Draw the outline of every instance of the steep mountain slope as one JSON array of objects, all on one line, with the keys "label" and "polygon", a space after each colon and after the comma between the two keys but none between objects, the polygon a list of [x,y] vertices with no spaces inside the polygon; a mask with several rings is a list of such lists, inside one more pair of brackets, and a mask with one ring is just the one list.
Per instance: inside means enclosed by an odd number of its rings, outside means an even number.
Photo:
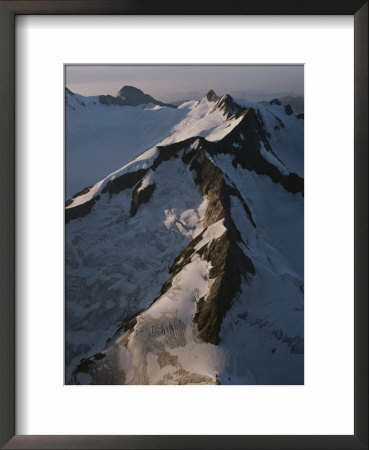
[{"label": "steep mountain slope", "polygon": [[185,103],[177,108],[161,103],[139,90],[128,86],[124,86],[117,97],[107,96],[84,97],[66,89],[66,112],[65,116],[66,126],[66,194],[67,198],[74,194],[95,183],[118,168],[130,162],[142,152],[164,140],[168,143],[199,135],[213,139],[219,139],[219,135],[216,134],[218,127],[224,126],[219,130],[220,136],[226,132],[225,128],[229,125],[221,111],[217,109],[210,114],[215,105],[204,98],[201,102],[193,101]]},{"label": "steep mountain slope", "polygon": [[266,106],[236,102],[229,96],[218,97],[212,90],[203,99],[181,107],[187,114],[171,130],[167,137],[123,167],[67,201],[66,212],[66,383],[101,384],[299,384],[303,382],[303,121],[280,105]]}]

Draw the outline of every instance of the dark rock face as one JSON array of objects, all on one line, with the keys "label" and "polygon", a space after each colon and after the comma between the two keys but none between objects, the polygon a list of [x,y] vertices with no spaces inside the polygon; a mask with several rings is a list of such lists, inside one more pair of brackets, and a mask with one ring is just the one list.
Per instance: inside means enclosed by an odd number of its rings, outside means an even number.
[{"label": "dark rock face", "polygon": [[134,187],[143,177],[146,173],[148,169],[139,169],[138,171],[126,173],[116,178],[109,181],[103,189],[102,192],[103,193],[117,194],[123,190]]},{"label": "dark rock face", "polygon": [[207,100],[211,102],[215,102],[219,100],[221,98],[217,96],[213,89],[211,89],[206,95]]},{"label": "dark rock face", "polygon": [[[196,173],[195,181],[199,184],[202,191],[207,198],[208,204],[202,224],[207,227],[223,219],[227,230],[222,236],[203,247],[197,252],[212,264],[209,278],[216,278],[206,299],[199,299],[194,319],[200,337],[206,342],[218,344],[221,324],[226,313],[231,306],[236,294],[240,292],[242,277],[247,279],[249,274],[255,274],[254,267],[250,258],[246,256],[237,243],[241,241],[241,237],[231,217],[230,208],[230,195],[241,197],[243,205],[253,226],[255,226],[249,207],[236,188],[230,187],[226,182],[224,176],[218,167],[213,164],[206,155],[204,150],[200,147],[190,166]],[[193,248],[200,241],[202,236],[196,238]],[[188,255],[182,254],[183,262],[189,259]]]},{"label": "dark rock face", "polygon": [[[110,195],[117,194],[123,190],[132,188],[141,180],[146,173],[148,169],[140,169],[135,172],[129,172],[109,181],[103,189],[101,193],[109,193]],[[80,205],[65,210],[65,222],[66,224],[75,219],[88,215],[95,204],[100,198],[99,194],[88,201]],[[137,200],[133,200],[134,204],[137,201],[137,206],[131,206],[131,211],[135,212],[131,216],[135,214],[140,204],[144,202],[149,200],[154,189],[150,188],[149,190],[143,190],[141,195],[138,196]],[[74,198],[87,193],[90,191],[91,187],[88,187],[71,197]],[[66,207],[72,203],[72,199],[66,200]]]},{"label": "dark rock face", "polygon": [[149,185],[145,188],[141,190],[139,190],[140,187],[142,183],[139,184],[134,190],[132,195],[132,199],[131,203],[130,212],[131,217],[132,217],[136,214],[138,209],[141,204],[149,202],[150,199],[155,189],[155,184],[151,184]]},{"label": "dark rock face", "polygon": [[220,237],[202,248],[199,252],[207,261],[211,262],[210,278],[215,280],[206,299],[202,298],[198,302],[194,320],[200,337],[206,342],[217,344],[219,343],[219,333],[223,319],[230,308],[238,292],[240,292],[242,277],[248,279],[249,274],[255,274],[255,270],[250,258],[245,255],[238,246],[228,231]]},{"label": "dark rock face", "polygon": [[195,246],[201,241],[206,230],[204,230],[201,234],[191,241],[176,259],[170,269],[171,276],[163,286],[158,296],[155,301],[163,295],[171,288],[174,277],[181,271],[183,267],[191,261],[192,256],[196,253],[211,263],[210,278],[214,280],[207,299],[201,298],[198,302],[194,318],[194,322],[199,336],[203,341],[215,344],[219,344],[219,335],[223,319],[230,308],[235,298],[240,291],[241,287],[242,278],[249,279],[250,275],[255,274],[255,269],[250,258],[244,254],[237,244],[237,242],[231,231],[227,231],[217,239],[204,246],[195,253]]},{"label": "dark rock face", "polygon": [[208,204],[203,221],[204,228],[224,218],[226,213],[223,203],[222,203],[220,194],[224,182],[221,171],[206,157],[204,150],[200,149],[197,153],[190,166],[196,173],[195,182],[199,185],[204,196],[207,196]]},{"label": "dark rock face", "polygon": [[282,186],[289,192],[293,193],[294,194],[301,193],[303,196],[304,190],[304,180],[300,177],[294,173],[290,173],[290,174],[283,178],[281,182]]},{"label": "dark rock face", "polygon": [[179,151],[195,142],[196,138],[190,138],[185,140],[178,143],[174,143],[167,146],[157,146],[158,151],[158,155],[155,159],[151,168],[152,170],[156,171],[160,164],[161,164],[165,161],[167,161],[172,158],[177,158]]},{"label": "dark rock face", "polygon": [[291,106],[291,105],[288,104],[284,106],[285,113],[288,115],[292,115],[293,114],[293,110]]},{"label": "dark rock face", "polygon": [[215,102],[213,110],[221,110],[227,118],[229,118],[234,115],[241,113],[244,108],[234,102],[233,98],[228,94],[227,94],[222,97],[217,96],[215,92],[211,89],[206,95],[206,99],[210,102]]},{"label": "dark rock face", "polygon": [[[223,153],[230,153],[234,155],[233,164],[236,168],[237,164],[246,169],[270,177],[273,182],[281,184],[287,191],[295,194],[300,193],[303,195],[304,187],[304,180],[296,174],[283,175],[277,167],[264,159],[261,153],[261,144],[263,144],[266,151],[270,152],[278,159],[277,155],[273,152],[268,139],[268,136],[264,129],[262,121],[252,107],[244,115],[244,119],[227,135],[220,141],[214,145],[208,145],[206,142],[206,149],[210,154]],[[240,148],[234,148],[232,143],[237,143]],[[244,139],[240,139],[242,134]]]},{"label": "dark rock face", "polygon": [[117,105],[124,106],[125,104],[125,102],[119,97],[114,97],[110,95],[100,95],[99,98],[99,102],[104,105],[110,106],[111,105]]},{"label": "dark rock face", "polygon": [[94,197],[88,201],[82,204],[75,207],[65,209],[65,223],[67,224],[72,220],[83,217],[89,214],[92,208],[95,204],[100,198],[99,194],[98,196]]},{"label": "dark rock face", "polygon": [[274,99],[269,102],[271,105],[282,105],[282,104],[279,99]]},{"label": "dark rock face", "polygon": [[298,113],[300,114],[296,114],[296,118],[299,119],[304,119],[304,113]]},{"label": "dark rock face", "polygon": [[[203,341],[215,344],[219,344],[219,334],[223,319],[230,308],[235,298],[240,291],[242,278],[249,279],[250,275],[255,275],[255,270],[251,260],[242,252],[233,236],[231,231],[227,231],[220,237],[201,248],[197,253],[211,263],[210,278],[214,280],[207,299],[201,298],[198,302],[194,320],[199,335]],[[195,252],[195,247],[201,240],[205,230],[192,241],[187,246],[176,259],[170,269],[171,276],[163,286],[158,298],[170,289],[173,279],[191,259]]]},{"label": "dark rock face", "polygon": [[229,118],[240,113],[244,109],[234,102],[232,97],[231,96],[227,94],[218,100],[213,110],[217,109],[223,111],[224,115],[228,118]]}]

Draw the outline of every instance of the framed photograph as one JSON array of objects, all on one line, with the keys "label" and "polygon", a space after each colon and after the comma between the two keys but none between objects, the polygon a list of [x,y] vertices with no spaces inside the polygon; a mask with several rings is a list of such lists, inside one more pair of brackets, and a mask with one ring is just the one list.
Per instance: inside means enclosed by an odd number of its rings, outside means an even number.
[{"label": "framed photograph", "polygon": [[65,285],[65,384],[138,385],[304,385],[304,205],[303,188],[304,142],[303,65],[66,65],[65,134],[66,138]]},{"label": "framed photograph", "polygon": [[1,221],[1,369],[0,444],[7,448],[368,448],[367,429],[368,167],[367,96],[368,74],[368,4],[364,1],[321,2],[273,1],[218,3],[164,2],[130,4],[123,1],[0,1],[1,39],[1,174],[4,211]]}]

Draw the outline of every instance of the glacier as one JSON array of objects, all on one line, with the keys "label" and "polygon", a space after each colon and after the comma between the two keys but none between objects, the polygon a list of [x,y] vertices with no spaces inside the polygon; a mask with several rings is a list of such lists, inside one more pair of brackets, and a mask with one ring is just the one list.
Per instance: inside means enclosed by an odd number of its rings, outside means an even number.
[{"label": "glacier", "polygon": [[84,97],[66,90],[65,316],[65,384],[304,384],[304,119],[292,109],[272,102],[260,104],[232,98],[228,94],[218,97],[212,90],[199,101],[190,101],[178,106],[150,103],[134,105],[100,102],[98,97]]}]

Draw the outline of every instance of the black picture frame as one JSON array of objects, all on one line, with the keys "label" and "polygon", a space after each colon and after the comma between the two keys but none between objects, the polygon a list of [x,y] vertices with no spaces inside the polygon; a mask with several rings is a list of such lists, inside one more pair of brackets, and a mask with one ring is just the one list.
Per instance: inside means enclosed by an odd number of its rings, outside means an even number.
[{"label": "black picture frame", "polygon": [[[92,449],[96,448],[117,449],[337,449],[368,449],[368,127],[368,1],[362,0],[143,0],[11,0],[0,2],[0,201],[1,207],[0,224],[0,445],[8,449],[46,449],[57,448]],[[354,232],[355,269],[354,276],[355,335],[354,366],[354,435],[344,436],[303,436],[299,435],[283,436],[252,436],[248,435],[228,436],[44,436],[15,436],[15,326],[15,297],[16,289],[15,266],[15,225],[15,162],[15,16],[20,14],[145,14],[154,15],[159,14],[254,15],[340,15],[345,14],[354,16],[355,101],[354,160],[355,167]]]}]

